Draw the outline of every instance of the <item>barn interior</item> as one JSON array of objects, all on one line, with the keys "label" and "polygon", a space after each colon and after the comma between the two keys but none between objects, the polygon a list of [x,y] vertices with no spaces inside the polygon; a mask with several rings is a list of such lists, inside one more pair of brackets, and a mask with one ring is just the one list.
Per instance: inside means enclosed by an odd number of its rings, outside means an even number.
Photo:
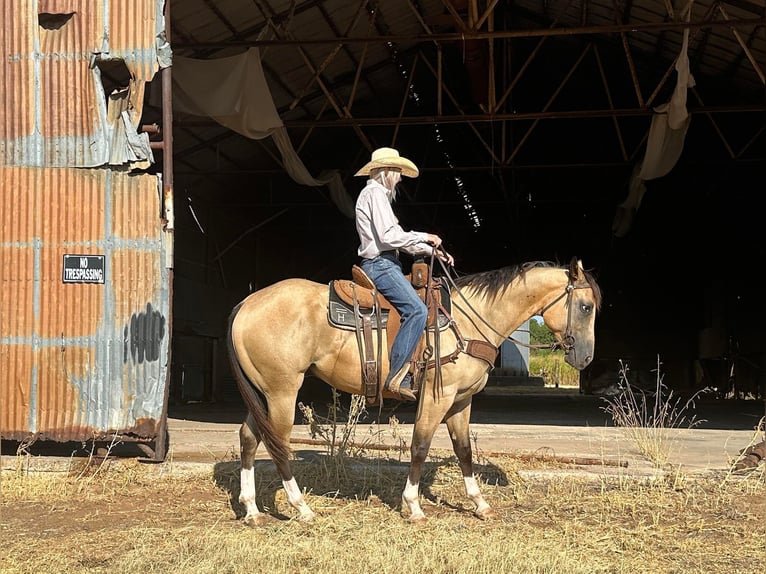
[{"label": "barn interior", "polygon": [[[376,147],[392,146],[419,165],[420,177],[403,181],[396,210],[403,227],[439,233],[462,275],[535,260],[566,262],[577,256],[597,278],[605,298],[596,326],[596,359],[581,377],[581,390],[587,394],[615,381],[622,360],[639,382],[656,381],[659,360],[665,385],[684,393],[711,386],[720,398],[763,399],[766,377],[766,343],[761,325],[766,318],[758,275],[765,253],[759,208],[766,170],[766,11],[763,0],[398,0],[186,0],[169,4],[172,55],[173,126],[162,113],[162,75],[147,88],[143,125],[158,126],[158,139],[172,126],[172,175],[175,204],[175,248],[171,403],[237,401],[237,389],[228,371],[224,337],[229,311],[251,291],[291,276],[323,282],[350,275],[358,243],[351,209],[364,180],[354,176]],[[223,86],[216,73],[197,73],[199,63],[230,65],[243,72],[239,92]],[[660,148],[649,147],[668,114],[667,105],[683,114]],[[250,121],[272,106],[281,125],[260,133]],[[236,115],[206,104],[202,96],[212,93],[235,101]],[[655,173],[643,172],[653,154],[667,164]],[[156,150],[154,169],[161,172],[166,150]],[[267,89],[253,79],[260,66]]]}]

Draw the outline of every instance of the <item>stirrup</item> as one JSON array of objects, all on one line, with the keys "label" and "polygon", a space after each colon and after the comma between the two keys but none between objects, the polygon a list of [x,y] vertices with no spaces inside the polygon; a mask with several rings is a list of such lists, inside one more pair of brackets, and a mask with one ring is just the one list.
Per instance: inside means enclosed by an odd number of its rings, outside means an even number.
[{"label": "stirrup", "polygon": [[411,373],[407,373],[400,383],[397,390],[393,392],[389,387],[385,387],[392,393],[399,396],[403,401],[417,401],[418,398],[416,393],[411,388],[413,378]]}]

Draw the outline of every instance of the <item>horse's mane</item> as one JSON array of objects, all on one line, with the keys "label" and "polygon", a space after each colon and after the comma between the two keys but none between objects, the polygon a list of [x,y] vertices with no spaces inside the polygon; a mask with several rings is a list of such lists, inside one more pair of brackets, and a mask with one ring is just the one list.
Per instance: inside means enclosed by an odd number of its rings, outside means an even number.
[{"label": "horse's mane", "polygon": [[[560,268],[565,270],[569,267],[548,261],[534,261],[508,266],[499,269],[481,272],[460,277],[455,280],[455,285],[459,288],[467,288],[476,293],[483,293],[488,300],[492,300],[507,289],[514,279],[521,277],[529,270],[535,268]],[[600,309],[602,298],[601,290],[594,277],[589,271],[584,271],[585,278],[592,290],[597,310]]]}]

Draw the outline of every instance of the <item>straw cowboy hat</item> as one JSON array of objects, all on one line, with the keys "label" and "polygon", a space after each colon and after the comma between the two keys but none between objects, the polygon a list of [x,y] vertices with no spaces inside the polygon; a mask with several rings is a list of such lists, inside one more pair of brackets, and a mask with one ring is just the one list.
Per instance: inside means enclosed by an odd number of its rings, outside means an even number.
[{"label": "straw cowboy hat", "polygon": [[410,160],[400,156],[398,151],[392,148],[384,147],[372,151],[371,161],[361,168],[354,176],[370,175],[371,170],[378,168],[397,168],[401,170],[402,175],[413,178],[419,176],[419,171],[415,164]]}]

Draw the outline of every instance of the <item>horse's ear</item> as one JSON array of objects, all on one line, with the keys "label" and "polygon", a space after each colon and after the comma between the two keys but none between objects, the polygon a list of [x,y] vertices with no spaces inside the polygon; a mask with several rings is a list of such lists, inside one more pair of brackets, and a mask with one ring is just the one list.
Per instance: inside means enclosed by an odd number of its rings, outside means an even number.
[{"label": "horse's ear", "polygon": [[584,274],[584,269],[582,265],[582,261],[575,256],[571,260],[569,265],[569,269],[568,273],[571,281],[576,281],[582,278]]}]

